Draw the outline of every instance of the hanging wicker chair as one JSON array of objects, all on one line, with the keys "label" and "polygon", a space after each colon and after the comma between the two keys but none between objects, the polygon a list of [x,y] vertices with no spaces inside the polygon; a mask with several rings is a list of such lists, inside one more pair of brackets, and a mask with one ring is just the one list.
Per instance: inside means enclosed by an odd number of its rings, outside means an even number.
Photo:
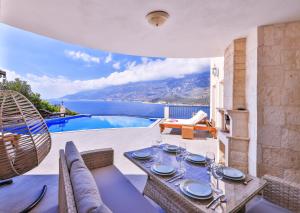
[{"label": "hanging wicker chair", "polygon": [[0,90],[0,180],[5,180],[22,174],[30,170],[39,165],[49,152],[51,147],[51,138],[46,124],[40,114],[30,101],[24,96],[17,92],[8,90]]}]

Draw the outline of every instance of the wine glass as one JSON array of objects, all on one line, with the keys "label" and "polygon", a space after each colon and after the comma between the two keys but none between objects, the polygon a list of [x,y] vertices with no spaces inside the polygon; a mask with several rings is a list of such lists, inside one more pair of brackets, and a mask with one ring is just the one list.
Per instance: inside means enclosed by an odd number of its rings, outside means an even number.
[{"label": "wine glass", "polygon": [[182,142],[180,143],[179,144],[179,149],[181,149],[183,157],[183,161],[185,159],[188,153],[187,151],[186,144],[187,143]]},{"label": "wine glass", "polygon": [[157,142],[157,140],[153,140],[151,146],[151,153],[155,162],[159,160],[158,159],[159,146]]},{"label": "wine glass", "polygon": [[162,135],[160,132],[156,140],[156,142],[158,146],[158,148],[161,148],[161,145],[163,141],[162,139]]},{"label": "wine glass", "polygon": [[185,155],[185,151],[183,149],[179,148],[176,150],[176,159],[179,164],[179,168],[178,171],[184,173],[185,171],[185,169],[183,167],[182,162],[184,159]]},{"label": "wine glass", "polygon": [[212,169],[212,173],[215,179],[217,179],[217,189],[215,189],[216,193],[221,194],[223,192],[221,188],[220,190],[219,184],[219,180],[221,180],[222,179],[224,175],[223,170],[224,166],[221,164],[217,164],[215,165],[214,165]]},{"label": "wine glass", "polygon": [[212,152],[206,152],[206,161],[208,165],[208,174],[211,174],[211,170],[212,166],[215,161],[215,154]]}]

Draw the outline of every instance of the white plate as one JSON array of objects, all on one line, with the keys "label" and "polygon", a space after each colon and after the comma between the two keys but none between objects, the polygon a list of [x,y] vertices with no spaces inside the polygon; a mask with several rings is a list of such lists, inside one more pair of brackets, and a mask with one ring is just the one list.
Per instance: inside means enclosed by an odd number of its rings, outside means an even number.
[{"label": "white plate", "polygon": [[201,155],[191,154],[189,154],[186,159],[187,160],[194,163],[205,163],[206,161],[205,157]]},{"label": "white plate", "polygon": [[171,175],[175,173],[176,171],[176,170],[173,166],[162,164],[155,164],[151,166],[151,171],[155,173],[155,174],[164,175],[162,176],[167,175]]},{"label": "white plate", "polygon": [[[180,186],[179,186],[182,193],[189,197],[200,200],[205,200],[210,199],[213,195],[211,187],[207,184],[200,182],[202,181],[194,180],[186,180],[181,182]],[[201,190],[201,184],[203,187],[203,195],[205,196],[198,196],[196,195],[198,190]],[[197,187],[192,187],[188,188],[189,184],[190,185],[193,184]],[[195,194],[190,193],[192,192],[196,192]],[[198,194],[201,194],[200,191],[198,191],[199,192]],[[198,187],[196,184],[199,184]],[[187,191],[190,190],[191,192]]]},{"label": "white plate", "polygon": [[241,176],[243,177],[235,178],[227,176],[224,175],[223,177],[226,179],[236,181],[240,181],[245,179],[246,177],[246,175]]},{"label": "white plate", "polygon": [[179,148],[178,146],[174,145],[165,145],[163,148],[164,151],[175,153]]},{"label": "white plate", "polygon": [[151,152],[149,151],[137,151],[132,153],[132,157],[139,159],[146,159],[151,157]]},{"label": "white plate", "polygon": [[245,178],[245,174],[241,171],[237,169],[229,167],[224,167],[223,169],[223,173],[225,178],[237,180],[241,180]]}]

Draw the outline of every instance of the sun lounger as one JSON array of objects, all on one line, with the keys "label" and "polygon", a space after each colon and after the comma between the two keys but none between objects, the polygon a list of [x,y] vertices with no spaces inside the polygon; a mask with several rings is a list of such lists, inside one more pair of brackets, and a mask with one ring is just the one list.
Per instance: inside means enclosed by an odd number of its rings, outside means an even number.
[{"label": "sun lounger", "polygon": [[215,138],[216,136],[216,129],[213,124],[213,123],[208,121],[207,119],[207,115],[205,112],[201,111],[198,111],[193,117],[189,119],[166,119],[164,122],[160,124],[160,128],[161,134],[165,129],[166,128],[171,128],[182,129],[183,126],[190,126],[194,127],[194,131],[195,130],[209,131],[211,135]]}]

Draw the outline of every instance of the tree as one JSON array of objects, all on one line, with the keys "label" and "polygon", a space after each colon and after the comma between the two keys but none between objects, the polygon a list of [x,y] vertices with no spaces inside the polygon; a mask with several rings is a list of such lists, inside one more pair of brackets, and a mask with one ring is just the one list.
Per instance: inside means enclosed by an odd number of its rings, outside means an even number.
[{"label": "tree", "polygon": [[[30,85],[25,81],[23,81],[18,78],[17,78],[13,81],[5,81],[0,83],[0,88],[6,89],[9,90],[13,90],[18,92],[25,96],[38,110],[42,110],[41,109],[50,111],[51,112],[59,112],[60,108],[59,106],[50,104],[48,101],[44,100],[42,100],[39,93],[34,93],[32,90]],[[70,109],[66,109],[66,114],[71,115],[78,114],[74,112],[69,110]]]}]

